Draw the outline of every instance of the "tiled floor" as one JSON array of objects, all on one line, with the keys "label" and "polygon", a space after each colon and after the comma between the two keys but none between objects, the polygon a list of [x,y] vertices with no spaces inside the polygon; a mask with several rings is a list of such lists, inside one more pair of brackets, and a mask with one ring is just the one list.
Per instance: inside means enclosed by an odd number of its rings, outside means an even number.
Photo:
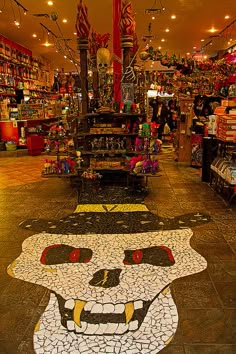
[{"label": "tiled floor", "polygon": [[[199,224],[190,219],[193,233],[190,243],[199,259],[199,266],[204,265],[201,272],[173,280],[170,286],[172,296],[178,310],[178,326],[172,341],[162,350],[157,346],[159,353],[172,354],[236,354],[236,203],[229,206],[206,184],[201,182],[199,170],[178,165],[173,160],[161,157],[161,177],[148,179],[149,192],[145,199],[145,204],[150,211],[159,218],[158,221],[162,226],[167,217],[171,223],[176,219],[181,224],[181,215],[202,213],[211,215],[210,222]],[[46,287],[12,277],[7,274],[6,269],[21,253],[22,242],[36,233],[25,223],[26,229],[18,225],[26,219],[48,219],[54,221],[63,220],[76,209],[78,195],[76,186],[66,179],[45,179],[40,176],[43,163],[43,156],[0,157],[0,288],[0,354],[34,354],[33,341],[35,327],[48,305],[50,292]],[[146,343],[139,352],[126,349],[118,352],[122,354],[127,353],[156,353],[150,343]],[[107,227],[121,221],[116,219],[118,213],[114,213],[107,218]],[[93,353],[86,344],[83,350],[77,350],[72,353]],[[116,352],[109,347],[96,352],[100,354]],[[62,349],[57,349],[55,353],[70,353],[62,344]],[[174,246],[178,247],[178,231],[173,237]],[[37,353],[54,353],[53,350],[38,349]],[[32,259],[29,255],[27,266],[30,270]],[[35,240],[35,249],[40,241]],[[168,231],[163,231],[162,236],[167,235]],[[151,333],[152,342],[156,334]],[[204,257],[207,262],[207,268],[205,269]],[[155,320],[150,327],[155,328]],[[94,340],[91,335],[89,344]],[[186,269],[190,266],[186,260]],[[131,230],[135,229],[134,222]],[[61,233],[61,240],[65,237]],[[121,236],[117,238],[123,242]],[[96,338],[97,346],[100,342]]]}]

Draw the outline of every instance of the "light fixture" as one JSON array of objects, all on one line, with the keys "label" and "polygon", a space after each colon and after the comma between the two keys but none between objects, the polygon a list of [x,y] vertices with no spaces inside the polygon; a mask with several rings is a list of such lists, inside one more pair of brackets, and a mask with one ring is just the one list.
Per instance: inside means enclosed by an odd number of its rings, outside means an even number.
[{"label": "light fixture", "polygon": [[213,26],[210,30],[207,31],[213,33],[217,32],[217,28],[216,30]]},{"label": "light fixture", "polygon": [[176,19],[176,15],[172,14],[174,15],[171,15],[171,19]]},{"label": "light fixture", "polygon": [[34,33],[32,36],[32,37],[36,38],[37,36],[38,35]]},{"label": "light fixture", "polygon": [[152,16],[152,20],[155,20],[155,16]]},{"label": "light fixture", "polygon": [[42,44],[46,47],[52,46],[52,44],[47,41],[46,42]]},{"label": "light fixture", "polygon": [[20,25],[19,21],[15,20],[14,23],[17,27],[20,26]]},{"label": "light fixture", "polygon": [[166,27],[165,32],[169,32],[169,28],[167,28]]},{"label": "light fixture", "polygon": [[224,15],[226,16],[223,18],[228,19],[231,17],[229,15]]},{"label": "light fixture", "polygon": [[72,33],[75,35],[77,35],[77,32]]},{"label": "light fixture", "polygon": [[163,48],[160,46],[157,48],[160,50]]},{"label": "light fixture", "polygon": [[205,40],[206,39],[201,39],[201,42],[204,42]]},{"label": "light fixture", "polygon": [[163,38],[162,37],[161,42],[165,42],[165,39]]},{"label": "light fixture", "polygon": [[62,21],[63,23],[67,23],[67,19],[63,19]]},{"label": "light fixture", "polygon": [[53,6],[54,2],[53,4],[53,1],[49,1],[46,3],[50,6]]}]

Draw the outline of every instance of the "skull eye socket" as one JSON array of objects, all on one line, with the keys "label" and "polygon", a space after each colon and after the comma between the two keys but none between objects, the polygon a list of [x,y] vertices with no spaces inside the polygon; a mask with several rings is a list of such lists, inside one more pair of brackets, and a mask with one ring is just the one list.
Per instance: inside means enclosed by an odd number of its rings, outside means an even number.
[{"label": "skull eye socket", "polygon": [[91,260],[92,256],[92,250],[87,248],[75,248],[71,246],[63,244],[57,244],[46,247],[42,253],[40,260],[41,263],[45,265],[51,265],[67,263],[87,263]]},{"label": "skull eye socket", "polygon": [[125,255],[123,262],[125,265],[144,264],[150,264],[156,266],[172,266],[175,262],[174,258],[171,251],[168,247],[164,246],[153,246],[155,247],[143,248],[145,249],[131,250],[126,250],[124,251]]}]

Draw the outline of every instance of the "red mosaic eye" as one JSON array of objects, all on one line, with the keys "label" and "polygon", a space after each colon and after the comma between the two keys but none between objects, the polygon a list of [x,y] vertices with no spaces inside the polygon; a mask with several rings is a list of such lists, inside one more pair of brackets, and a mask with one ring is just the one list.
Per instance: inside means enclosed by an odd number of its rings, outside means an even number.
[{"label": "red mosaic eye", "polygon": [[143,256],[143,252],[141,250],[137,250],[132,253],[132,258],[134,262],[134,263],[139,264],[142,260]]},{"label": "red mosaic eye", "polygon": [[161,249],[163,249],[167,252],[169,260],[172,262],[175,262],[174,258],[171,251],[168,247],[164,246],[157,246]]},{"label": "red mosaic eye", "polygon": [[78,249],[74,249],[71,253],[70,251],[69,258],[72,263],[78,262],[78,261],[80,257],[80,250]]},{"label": "red mosaic eye", "polygon": [[59,247],[63,246],[60,244],[56,244],[46,247],[42,253],[40,260],[41,263],[45,265],[46,264],[47,264],[46,260],[46,256],[49,250]]},{"label": "red mosaic eye", "polygon": [[129,265],[131,264],[127,261],[125,260],[124,259],[123,264],[128,265]]}]

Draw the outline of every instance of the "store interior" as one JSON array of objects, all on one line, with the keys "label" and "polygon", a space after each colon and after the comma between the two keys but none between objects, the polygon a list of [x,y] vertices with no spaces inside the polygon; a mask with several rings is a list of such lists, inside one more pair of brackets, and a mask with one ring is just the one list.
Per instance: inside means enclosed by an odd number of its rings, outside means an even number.
[{"label": "store interior", "polygon": [[236,246],[236,7],[235,1],[157,0],[151,1],[108,0],[94,3],[90,0],[70,0],[69,4],[63,1],[0,0],[0,284],[0,354],[107,354],[232,354],[236,352],[235,330]]}]

